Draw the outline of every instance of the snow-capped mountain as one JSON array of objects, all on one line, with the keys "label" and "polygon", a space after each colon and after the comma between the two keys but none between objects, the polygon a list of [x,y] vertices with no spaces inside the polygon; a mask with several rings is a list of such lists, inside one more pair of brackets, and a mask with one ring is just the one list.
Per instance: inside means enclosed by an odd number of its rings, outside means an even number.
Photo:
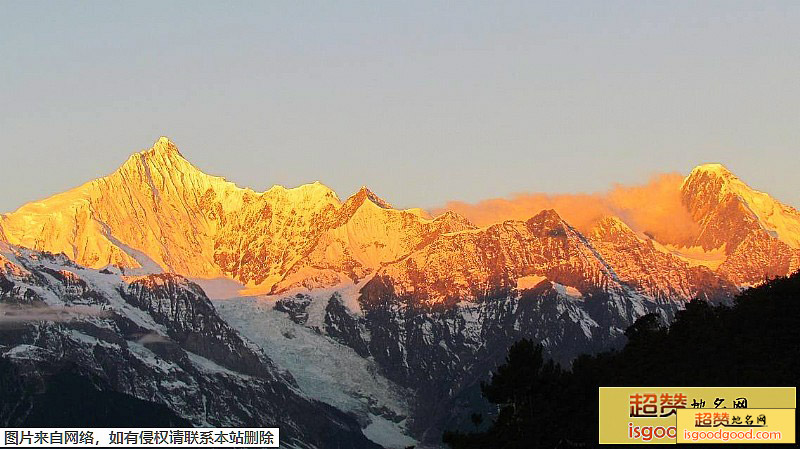
[{"label": "snow-capped mountain", "polygon": [[314,287],[334,285],[348,278],[357,279],[373,272],[380,264],[400,257],[436,233],[465,229],[469,224],[450,213],[433,220],[424,219],[420,210],[397,211],[365,188],[343,203],[332,190],[317,182],[291,189],[276,186],[262,193],[237,187],[221,178],[207,175],[189,163],[170,140],[161,137],[151,149],[133,155],[114,173],[53,197],[27,205],[1,219],[6,241],[29,248],[64,254],[81,265],[99,269],[109,265],[132,268],[137,272],[173,272],[196,278],[227,277],[253,288],[253,292],[268,292],[279,284],[285,289],[296,284]]},{"label": "snow-capped mountain", "polygon": [[[462,405],[476,400],[477,385],[504,356],[509,345],[524,336],[542,342],[551,357],[566,363],[579,354],[618,345],[624,329],[643,313],[657,312],[667,321],[684,302],[697,297],[712,301],[728,301],[739,289],[800,268],[800,212],[750,188],[719,164],[697,166],[676,190],[698,230],[690,240],[659,241],[628,226],[622,217],[605,216],[588,228],[576,229],[554,210],[532,211],[527,221],[505,221],[479,228],[452,211],[433,217],[418,209],[398,210],[365,187],[344,201],[319,182],[289,189],[277,185],[260,194],[202,172],[186,160],[171,141],[161,137],[151,149],[133,155],[115,173],[59,195],[27,205],[0,218],[0,237],[18,260],[58,260],[58,267],[31,268],[33,262],[7,263],[18,287],[28,272],[67,270],[80,278],[106,282],[99,296],[112,296],[122,310],[137,310],[152,328],[176,342],[191,362],[200,357],[247,377],[266,373],[290,393],[318,400],[343,412],[374,441],[390,446],[436,441],[442,428],[460,425]],[[60,286],[49,297],[62,302],[84,294],[71,274],[45,277]],[[222,280],[237,285],[237,290],[209,304],[201,288],[182,277],[201,283]],[[358,383],[341,381],[346,372],[368,380]],[[188,319],[189,308],[212,321]],[[135,397],[157,398],[159,386]],[[196,413],[200,403],[186,403]],[[39,250],[64,256],[46,256]]]},{"label": "snow-capped mountain", "polygon": [[684,203],[700,227],[699,235],[692,242],[682,242],[689,246],[698,246],[705,250],[722,250],[726,256],[717,271],[739,285],[755,284],[777,275],[784,275],[800,269],[800,212],[777,201],[765,193],[752,189],[720,164],[707,164],[696,167],[685,180],[681,188]]},{"label": "snow-capped mountain", "polygon": [[[396,266],[418,263],[420,258],[448,258],[462,251],[468,254],[478,239],[505,239],[526,227],[521,224],[501,223],[480,230],[452,211],[431,219],[420,209],[396,210],[365,187],[343,203],[333,191],[318,182],[290,189],[278,185],[262,193],[239,187],[219,177],[206,175],[186,160],[172,142],[162,137],[148,150],[133,155],[113,174],[87,183],[75,189],[22,207],[0,219],[1,238],[13,244],[65,255],[81,265],[99,269],[112,264],[144,273],[172,272],[199,279],[229,278],[243,284],[250,293],[274,293],[299,287],[314,288],[334,286],[346,282],[357,283],[382,269],[386,273],[403,271]],[[757,283],[766,277],[789,272],[800,267],[800,212],[750,188],[719,164],[697,166],[680,187],[683,201],[701,230],[691,242],[652,242],[655,249],[667,254],[661,261],[680,270],[681,247],[723,252],[725,260],[715,266],[717,273],[739,285]],[[613,272],[633,274],[622,281],[641,280],[642,272],[660,273],[661,281],[647,279],[645,293],[653,297],[691,298],[709,273],[687,275],[680,287],[663,277],[664,263],[651,268],[654,252],[641,253],[638,262],[628,257],[629,243],[641,251],[650,239],[630,233],[627,242],[602,242],[613,234],[599,229],[579,238],[592,240],[586,251],[601,251],[599,260]],[[502,283],[490,287],[509,288],[520,277],[544,273],[526,273],[549,264],[563,264],[562,253],[546,254],[544,247],[537,249],[539,261],[534,262],[530,248],[539,248],[536,239],[525,243],[526,236],[516,243],[529,246],[515,249],[519,254],[510,254]],[[463,282],[466,289],[487,289],[486,282],[458,277],[476,277],[462,268],[457,276],[448,277],[447,282]],[[441,261],[428,262],[425,269],[430,274]],[[607,217],[624,225],[619,217]]]}]

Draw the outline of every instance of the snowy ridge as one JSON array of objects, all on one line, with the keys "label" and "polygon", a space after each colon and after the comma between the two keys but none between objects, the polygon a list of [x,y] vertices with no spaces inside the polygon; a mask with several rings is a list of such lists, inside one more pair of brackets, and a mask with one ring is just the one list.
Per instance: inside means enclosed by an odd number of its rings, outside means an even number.
[{"label": "snowy ridge", "polygon": [[[437,268],[424,257],[447,258],[471,257],[476,245],[485,246],[487,238],[510,242],[525,234],[522,222],[501,223],[480,229],[450,211],[432,219],[418,209],[398,210],[365,187],[342,203],[333,191],[319,182],[291,188],[276,185],[261,194],[200,171],[185,159],[173,142],[163,136],[149,149],[132,155],[116,172],[59,195],[24,206],[0,219],[0,231],[11,244],[63,254],[82,265],[98,269],[113,265],[137,273],[174,272],[205,283],[229,279],[242,287],[225,293],[226,297],[283,293],[300,288],[315,289],[360,284],[379,273],[396,277],[398,288],[407,288],[402,271],[440,271],[433,279],[449,276],[455,290],[473,297],[484,295],[499,287],[486,284],[486,276],[499,270],[450,270],[447,263]],[[651,242],[660,250],[674,246],[672,255],[696,268],[700,264],[739,285],[748,285],[767,275],[786,273],[800,264],[800,213],[747,186],[719,163],[697,166],[680,186],[685,203],[701,230],[700,236],[692,242]],[[604,245],[591,235],[583,236],[562,220],[553,218],[552,223],[575,241],[583,239],[586,253],[568,256],[584,264],[597,262],[597,269],[613,283],[627,282],[636,276],[617,278],[622,270],[637,274],[658,272],[666,265],[652,266],[648,260],[631,257],[628,247]],[[707,275],[676,273],[678,263],[669,262],[668,274],[650,275],[638,293],[656,298],[689,299],[702,287],[693,283]],[[511,287],[518,277],[547,274],[540,270],[543,263],[513,252],[505,254],[504,283]],[[694,258],[681,247],[715,251],[724,246],[729,262]],[[561,253],[537,246],[543,235],[530,242],[518,242],[558,266]],[[603,235],[628,233],[629,227],[616,216]],[[747,263],[743,250],[758,252],[755,263]],[[776,264],[768,261],[775,252],[780,253]],[[667,280],[680,282],[679,288],[670,288]]]},{"label": "snowy ridge", "polygon": [[[160,403],[198,426],[280,426],[283,445],[296,448],[333,447],[330,438],[347,447],[376,447],[359,432],[356,421],[310,400],[287,372],[281,370],[253,343],[245,340],[218,316],[213,306],[199,287],[176,275],[162,274],[139,276],[122,276],[109,270],[96,271],[76,265],[64,256],[38,252],[3,244],[0,248],[0,356],[10,361],[22,373],[21,382],[37,385],[58,372],[60,365],[72,364],[97,377],[112,390],[145,400]],[[4,423],[25,419],[25,414],[16,413],[8,417],[0,416]]]},{"label": "snowy ridge", "polygon": [[759,224],[767,231],[786,244],[795,249],[800,248],[800,212],[793,208],[782,204],[766,193],[751,188],[737,177],[721,164],[705,164],[695,168],[684,182],[684,187],[689,188],[692,180],[705,174],[712,175],[723,181],[718,191],[718,200],[722,201],[729,195],[735,195],[758,220]]},{"label": "snowy ridge", "polygon": [[714,268],[718,274],[741,286],[755,285],[775,276],[786,275],[800,268],[800,212],[780,203],[765,193],[752,189],[718,163],[697,167],[685,180],[681,188],[684,203],[699,227],[699,233],[695,239],[685,242],[671,242],[678,247],[700,248],[706,252],[712,252],[724,248],[726,258]]}]

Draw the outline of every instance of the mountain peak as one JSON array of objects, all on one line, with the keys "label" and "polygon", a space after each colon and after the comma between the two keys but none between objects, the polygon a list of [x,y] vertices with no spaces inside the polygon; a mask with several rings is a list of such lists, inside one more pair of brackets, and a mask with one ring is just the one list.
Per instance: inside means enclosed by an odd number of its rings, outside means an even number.
[{"label": "mountain peak", "polygon": [[536,214],[532,219],[546,220],[551,221],[562,221],[560,216],[555,209],[545,209]]},{"label": "mountain peak", "polygon": [[434,220],[445,221],[455,223],[459,223],[465,229],[476,229],[476,226],[469,221],[468,219],[454,211],[448,210],[443,213],[435,217]]},{"label": "mountain peak", "polygon": [[391,209],[394,207],[392,205],[376,195],[375,193],[365,186],[362,186],[359,190],[353,197],[360,203],[364,200],[368,200],[380,207],[386,209]]},{"label": "mountain peak", "polygon": [[794,249],[800,249],[800,212],[781,203],[767,194],[751,188],[721,164],[705,164],[696,167],[684,181],[681,187],[683,200],[694,220],[698,222],[703,229],[697,243],[707,249],[713,249],[725,242],[729,251],[733,251],[751,229],[739,226],[737,237],[731,240],[733,223],[751,223],[771,237],[778,239]]},{"label": "mountain peak", "polygon": [[635,235],[634,231],[621,219],[619,217],[610,215],[605,215],[597,221],[593,227],[589,230],[588,234],[593,237],[599,239],[611,239],[617,236],[624,236]]},{"label": "mountain peak", "polygon": [[535,215],[526,222],[528,226],[532,228],[551,229],[560,229],[565,228],[565,223],[557,212],[553,209],[545,209]]},{"label": "mountain peak", "polygon": [[720,178],[727,179],[733,179],[737,177],[726,167],[722,164],[718,163],[707,163],[700,165],[696,166],[690,173],[689,177],[696,176],[702,174],[712,175]]},{"label": "mountain peak", "polygon": [[[702,208],[709,208],[723,200],[732,190],[738,187],[743,187],[749,189],[730,171],[724,165],[717,163],[710,163],[696,166],[684,180],[681,186],[685,202],[696,203],[692,198],[699,200],[698,204],[688,204],[690,209],[694,209],[698,206]],[[690,210],[694,214],[698,211]]]},{"label": "mountain peak", "polygon": [[169,138],[165,136],[161,136],[156,141],[148,152],[155,154],[164,154],[162,155],[176,154],[180,155],[178,148]]},{"label": "mountain peak", "polygon": [[599,220],[595,226],[595,228],[599,228],[617,231],[628,232],[633,232],[629,226],[620,218],[616,216],[610,215],[605,215]]},{"label": "mountain peak", "polygon": [[149,173],[155,171],[163,173],[176,173],[191,174],[194,176],[208,176],[196,167],[183,156],[174,142],[166,136],[160,136],[153,144],[151,148],[132,154],[128,160],[120,167],[120,171],[135,171],[144,170]]}]

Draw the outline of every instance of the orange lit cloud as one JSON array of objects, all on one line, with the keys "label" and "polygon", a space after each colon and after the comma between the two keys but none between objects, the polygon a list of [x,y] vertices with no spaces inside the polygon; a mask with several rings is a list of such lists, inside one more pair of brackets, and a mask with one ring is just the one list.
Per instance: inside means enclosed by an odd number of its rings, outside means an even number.
[{"label": "orange lit cloud", "polygon": [[628,186],[616,185],[607,193],[587,194],[568,194],[552,195],[537,193],[522,193],[509,198],[498,198],[486,200],[473,204],[456,201],[448,202],[438,213],[449,209],[464,216],[479,227],[506,220],[525,220],[544,209],[554,209],[569,223],[584,232],[588,230],[603,216],[617,216],[638,232],[648,234],[660,242],[669,243],[687,242],[696,232],[698,228],[681,202],[680,187],[684,177],[679,174],[661,174],[653,177],[647,184],[639,186]]}]

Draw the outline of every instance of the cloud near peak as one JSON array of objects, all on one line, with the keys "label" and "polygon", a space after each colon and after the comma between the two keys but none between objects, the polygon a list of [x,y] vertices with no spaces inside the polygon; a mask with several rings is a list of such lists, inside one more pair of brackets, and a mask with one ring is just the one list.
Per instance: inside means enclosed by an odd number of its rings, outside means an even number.
[{"label": "cloud near peak", "polygon": [[680,191],[683,176],[676,173],[654,175],[647,184],[636,186],[616,185],[606,193],[569,194],[520,193],[508,198],[496,198],[484,200],[473,204],[457,201],[448,202],[443,208],[436,210],[436,214],[449,210],[461,214],[480,227],[507,220],[526,220],[542,210],[553,209],[569,223],[583,232],[588,232],[603,216],[617,216],[635,231],[648,235],[660,242],[678,244],[690,241],[697,232],[697,226],[682,203]]}]

